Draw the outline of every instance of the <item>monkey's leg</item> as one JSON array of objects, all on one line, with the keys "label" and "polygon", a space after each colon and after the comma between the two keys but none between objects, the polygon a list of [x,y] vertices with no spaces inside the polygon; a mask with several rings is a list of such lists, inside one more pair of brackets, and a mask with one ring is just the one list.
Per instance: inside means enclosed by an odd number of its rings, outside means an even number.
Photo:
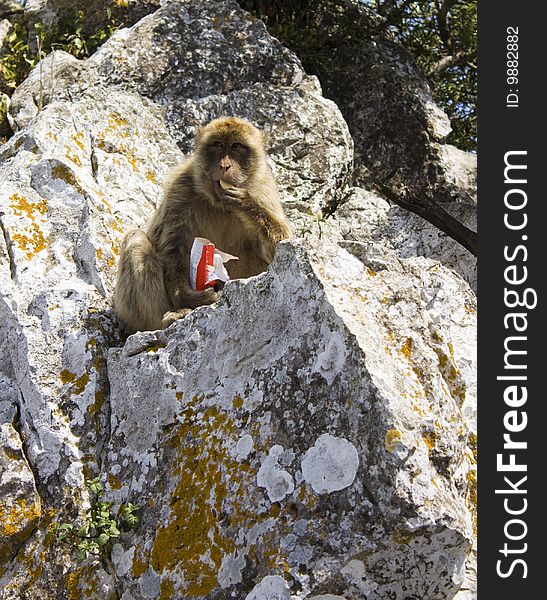
[{"label": "monkey's leg", "polygon": [[161,328],[163,315],[172,308],[164,285],[162,264],[148,237],[142,230],[132,230],[125,237],[121,247],[118,277],[114,297],[114,305],[116,312],[121,319],[131,330],[152,330]]}]

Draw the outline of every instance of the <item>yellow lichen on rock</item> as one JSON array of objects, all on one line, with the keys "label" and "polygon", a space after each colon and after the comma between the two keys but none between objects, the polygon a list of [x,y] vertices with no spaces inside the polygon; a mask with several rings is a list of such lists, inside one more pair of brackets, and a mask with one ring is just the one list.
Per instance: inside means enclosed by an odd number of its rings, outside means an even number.
[{"label": "yellow lichen on rock", "polygon": [[[215,407],[209,407],[201,413],[193,405],[197,399],[182,411],[182,422],[171,442],[179,457],[174,474],[177,483],[170,497],[169,506],[171,513],[166,524],[158,530],[150,554],[150,563],[156,572],[163,575],[163,580],[160,598],[164,600],[173,597],[173,578],[169,574],[178,571],[183,574],[184,588],[175,590],[183,597],[206,596],[217,586],[217,576],[224,556],[233,552],[235,548],[234,538],[223,534],[219,522],[219,515],[225,513],[239,521],[237,499],[246,493],[257,474],[250,470],[241,469],[241,464],[230,455],[228,447],[237,441],[237,430],[232,419]],[[145,568],[143,564],[134,562],[133,568],[140,572]],[[228,487],[232,499],[227,507]]]},{"label": "yellow lichen on rock", "polygon": [[401,432],[396,429],[390,429],[386,432],[385,441],[385,447],[388,452],[393,452],[400,441],[402,437]]},{"label": "yellow lichen on rock", "polygon": [[9,502],[4,499],[0,505],[0,562],[11,559],[17,548],[28,538],[38,525],[41,515],[41,503],[37,493],[32,497],[22,497],[18,498],[13,502]]},{"label": "yellow lichen on rock", "polygon": [[31,259],[42,250],[46,248],[47,244],[46,239],[37,221],[38,218],[41,224],[45,222],[45,216],[47,212],[48,204],[47,199],[41,199],[34,202],[30,202],[20,195],[16,193],[10,197],[10,207],[16,217],[24,217],[27,222],[26,226],[23,225],[17,229],[23,229],[23,232],[14,232],[11,236],[13,241],[21,251],[25,253],[27,259]]}]

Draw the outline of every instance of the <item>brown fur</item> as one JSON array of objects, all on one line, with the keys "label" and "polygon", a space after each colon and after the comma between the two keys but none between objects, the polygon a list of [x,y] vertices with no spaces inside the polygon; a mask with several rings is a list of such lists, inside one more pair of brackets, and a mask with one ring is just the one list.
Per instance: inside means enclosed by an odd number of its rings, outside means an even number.
[{"label": "brown fur", "polygon": [[[220,295],[211,288],[201,291],[192,290],[189,281],[189,256],[194,237],[209,238],[219,249],[240,257],[225,264],[231,278],[244,278],[263,272],[272,261],[276,244],[290,235],[289,227],[277,194],[274,178],[267,164],[262,133],[245,120],[232,117],[214,120],[199,131],[193,156],[173,171],[166,186],[163,201],[149,223],[146,232],[134,230],[127,234],[122,244],[114,302],[115,311],[130,331],[157,329],[165,327],[194,308],[215,302]],[[221,178],[235,187],[224,191],[219,184]]]}]

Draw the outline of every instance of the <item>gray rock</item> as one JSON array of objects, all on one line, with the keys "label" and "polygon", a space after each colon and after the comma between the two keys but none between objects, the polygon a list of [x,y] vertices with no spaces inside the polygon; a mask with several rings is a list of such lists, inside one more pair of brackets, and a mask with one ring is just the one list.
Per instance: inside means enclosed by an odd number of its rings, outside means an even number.
[{"label": "gray rock", "polygon": [[269,150],[280,182],[288,197],[308,201],[314,210],[328,211],[340,201],[341,191],[351,175],[353,144],[346,125],[337,107],[322,96],[317,80],[306,76],[297,58],[267,33],[263,24],[240,9],[236,2],[197,1],[170,2],[129,29],[118,30],[89,60],[80,61],[61,51],[50,54],[16,90],[10,105],[10,125],[15,129],[26,126],[43,106],[54,100],[73,100],[83,97],[93,97],[97,86],[111,86],[140,94],[165,107],[165,118],[169,130],[184,152],[190,151],[197,127],[217,116],[233,114],[246,118],[265,128],[270,135]]},{"label": "gray rock", "polygon": [[[22,591],[45,600],[73,597],[169,598],[179,593],[215,600],[227,598],[338,596],[348,600],[402,597],[402,589],[427,600],[429,585],[438,585],[435,598],[451,599],[462,584],[464,561],[473,540],[475,468],[475,298],[467,283],[447,266],[473,281],[473,269],[450,243],[368,192],[347,187],[352,172],[353,142],[338,107],[323,98],[316,78],[305,75],[297,59],[233,2],[170,1],[131,28],[120,31],[86,62],[57,51],[44,60],[14,94],[10,117],[18,133],[0,148],[0,413],[6,429],[4,448],[20,448],[17,460],[6,471],[20,473],[13,502],[38,500],[43,520],[27,518],[9,539],[0,578],[5,600],[18,600]],[[110,307],[119,244],[128,228],[142,226],[158,204],[166,172],[188,153],[198,125],[225,112],[246,117],[267,129],[271,162],[298,241],[281,245],[272,269],[258,277],[229,283],[220,304],[197,310],[165,331],[139,333],[123,341]],[[116,511],[127,500],[140,506],[142,526],[116,540],[109,561],[76,564],[70,548],[51,542],[50,526],[82,515],[88,501],[83,479],[100,474]],[[443,145],[455,185],[472,191],[474,171],[466,156]],[[419,579],[414,577],[409,552],[424,566]],[[465,198],[454,210],[468,210]]]},{"label": "gray rock", "polygon": [[[476,289],[476,258],[457,242],[423,219],[380,197],[376,194],[359,188],[352,188],[343,203],[332,216],[330,225],[338,229],[343,239],[356,241],[378,246],[382,253],[392,249],[400,258],[408,258],[414,256],[423,256],[435,259],[457,272],[469,283],[472,289]],[[454,215],[470,225],[476,224],[476,213],[465,208],[453,206]]]},{"label": "gray rock", "polygon": [[[116,504],[129,500],[146,506],[142,526],[131,538],[134,556],[133,570],[122,576],[123,586],[136,599],[143,598],[140,580],[151,568],[161,579],[161,588],[176,594],[219,599],[233,593],[237,597],[289,597],[289,592],[344,594],[347,600],[411,595],[425,599],[434,584],[439,598],[451,598],[461,585],[465,555],[472,541],[474,510],[471,500],[475,469],[471,442],[475,399],[474,300],[465,283],[448,270],[424,258],[401,260],[396,266],[376,272],[340,248],[328,245],[306,252],[301,245],[281,244],[271,270],[258,277],[229,283],[219,305],[200,308],[153,339],[149,333],[131,336],[131,347],[111,350],[107,361],[111,391],[111,437],[107,452],[105,481]],[[242,462],[237,445],[244,435],[253,438],[252,450]],[[412,574],[417,560],[422,565],[419,578]],[[143,350],[136,353],[141,335]]]},{"label": "gray rock", "polygon": [[24,454],[21,438],[15,428],[13,420],[0,421],[0,492],[2,499],[0,510],[0,563],[6,563],[14,557],[19,549],[30,536],[37,527],[42,514],[40,497],[37,492],[34,477]]}]

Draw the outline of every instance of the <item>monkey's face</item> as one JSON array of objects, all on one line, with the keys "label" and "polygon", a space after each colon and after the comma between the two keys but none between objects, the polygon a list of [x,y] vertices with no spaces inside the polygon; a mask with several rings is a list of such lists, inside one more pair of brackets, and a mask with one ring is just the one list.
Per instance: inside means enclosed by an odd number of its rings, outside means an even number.
[{"label": "monkey's face", "polygon": [[242,141],[236,141],[232,139],[225,140],[212,138],[208,143],[206,149],[206,162],[209,166],[208,173],[208,177],[211,182],[213,192],[217,197],[222,197],[226,187],[245,187],[250,175],[251,151],[249,147]]},{"label": "monkey's face", "polygon": [[241,119],[233,117],[215,119],[207,125],[199,132],[195,150],[198,166],[198,175],[201,184],[207,191],[209,196],[213,199],[220,202],[224,196],[227,187],[245,188],[265,160],[262,133],[250,123]]}]

